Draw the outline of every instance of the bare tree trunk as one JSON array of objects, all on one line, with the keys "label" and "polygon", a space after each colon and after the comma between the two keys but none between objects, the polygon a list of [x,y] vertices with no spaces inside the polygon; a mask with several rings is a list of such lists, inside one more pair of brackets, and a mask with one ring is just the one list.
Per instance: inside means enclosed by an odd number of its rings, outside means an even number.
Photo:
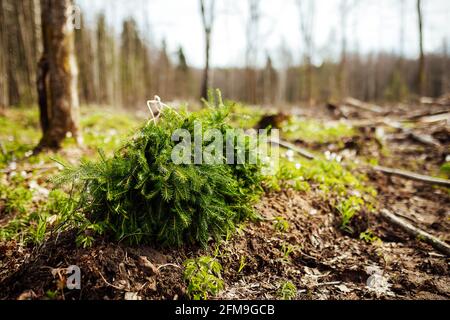
[{"label": "bare tree trunk", "polygon": [[297,0],[297,4],[299,12],[300,18],[300,30],[302,34],[305,47],[306,73],[306,97],[310,107],[313,103],[313,69],[312,60],[314,52],[314,27],[315,5],[315,1]]},{"label": "bare tree trunk", "polygon": [[249,10],[249,17],[247,21],[246,32],[246,43],[245,62],[246,66],[245,73],[245,89],[246,91],[245,98],[249,103],[253,104],[257,104],[257,72],[256,67],[258,55],[259,33],[260,7],[260,0],[248,0]]},{"label": "bare tree trunk", "polygon": [[200,5],[203,25],[204,29],[205,37],[205,67],[203,73],[203,77],[201,89],[201,98],[207,98],[208,88],[209,84],[210,56],[211,38],[212,26],[214,21],[215,13],[215,0],[210,0],[210,4],[209,8],[205,8],[205,0],[200,0]]},{"label": "bare tree trunk", "polygon": [[209,84],[210,54],[210,34],[206,34],[205,55],[206,59],[205,66],[203,73],[203,78],[201,90],[201,97],[206,99],[208,90]]},{"label": "bare tree trunk", "polygon": [[5,107],[9,105],[8,97],[8,93],[7,62],[7,48],[5,44],[7,40],[6,35],[6,31],[4,9],[4,1],[0,1],[0,19],[2,20],[2,24],[0,26],[0,43],[2,44],[0,48],[0,109]]},{"label": "bare tree trunk", "polygon": [[405,54],[405,30],[406,18],[405,20],[406,12],[406,5],[405,0],[401,0],[400,3],[400,39],[399,37],[400,45],[399,53],[401,64],[403,64],[403,62]]},{"label": "bare tree trunk", "polygon": [[425,95],[426,86],[425,69],[425,62],[423,34],[423,23],[422,6],[422,2],[421,0],[417,0],[417,12],[418,16],[419,38],[419,44],[420,54],[419,63],[418,84],[419,92],[421,96]]},{"label": "bare tree trunk", "polygon": [[342,32],[341,41],[341,60],[339,65],[338,78],[338,83],[340,95],[340,98],[345,98],[348,93],[348,56],[347,48],[348,42],[347,36],[348,18],[352,11],[359,2],[359,0],[341,0],[340,7],[340,12],[341,34]]},{"label": "bare tree trunk", "polygon": [[8,95],[8,105],[15,105],[19,104],[22,96],[21,91],[20,80],[19,78],[22,72],[17,72],[23,70],[19,67],[17,59],[20,59],[19,44],[17,37],[18,33],[18,24],[16,15],[14,13],[14,6],[9,0],[2,0],[2,7],[3,15],[1,18],[3,24],[4,24],[7,31],[3,40],[2,47],[5,51],[6,74]]},{"label": "bare tree trunk", "polygon": [[442,63],[442,70],[441,91],[441,95],[445,94],[449,92],[450,92],[450,86],[449,75],[450,71],[448,67],[448,62],[449,58],[448,51],[448,47],[447,38],[444,38],[443,41]]},{"label": "bare tree trunk", "polygon": [[74,53],[74,27],[71,18],[73,6],[71,0],[41,0],[41,13],[44,50],[40,65],[38,88],[43,136],[36,150],[49,149],[57,149],[61,147],[61,143],[68,134],[76,138],[77,142],[81,142],[78,133],[78,118],[79,108],[77,92],[77,68]]},{"label": "bare tree trunk", "polygon": [[338,76],[338,80],[340,99],[344,98],[347,94],[347,29],[348,7],[348,0],[341,0],[340,15],[341,13],[341,30],[342,34],[341,41],[341,58],[339,66]]},{"label": "bare tree trunk", "polygon": [[46,56],[42,56],[38,64],[37,82],[38,102],[40,113],[40,122],[42,131],[44,136],[45,136],[49,128],[49,120],[48,105],[47,88],[46,81],[48,73],[49,66],[48,65],[48,60]]}]

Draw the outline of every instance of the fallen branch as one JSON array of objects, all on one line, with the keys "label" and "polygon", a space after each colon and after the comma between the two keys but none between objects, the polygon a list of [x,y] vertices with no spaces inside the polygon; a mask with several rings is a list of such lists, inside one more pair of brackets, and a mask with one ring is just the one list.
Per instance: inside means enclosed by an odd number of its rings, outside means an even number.
[{"label": "fallen branch", "polygon": [[157,267],[157,271],[158,271],[163,268],[168,267],[174,267],[180,269],[182,268],[178,265],[170,263],[166,263],[168,264],[164,264]]},{"label": "fallen branch", "polygon": [[411,224],[398,217],[387,210],[383,208],[380,212],[381,216],[391,223],[400,228],[406,232],[410,235],[416,238],[421,238],[427,243],[437,250],[449,256],[450,256],[450,245],[441,240],[434,236],[422,230],[415,227]]},{"label": "fallen branch", "polygon": [[450,113],[447,112],[447,113],[438,114],[434,115],[426,116],[413,120],[420,123],[433,123],[438,122],[445,121],[448,123],[450,123]]},{"label": "fallen branch", "polygon": [[418,134],[413,132],[409,130],[410,131],[406,131],[412,139],[416,140],[416,141],[426,145],[432,146],[436,148],[440,148],[441,146],[439,142],[430,135]]},{"label": "fallen branch", "polygon": [[450,187],[450,180],[448,180],[440,178],[432,177],[415,173],[403,170],[390,168],[379,166],[373,166],[372,168],[376,171],[391,175],[394,175],[412,180],[421,182],[429,184],[442,186],[446,187]]},{"label": "fallen branch", "polygon": [[385,125],[401,131],[403,133],[407,135],[411,138],[423,144],[435,147],[436,148],[440,148],[441,146],[439,142],[430,135],[420,134],[414,132],[410,129],[407,129],[403,127],[400,123],[387,120],[383,122]]},{"label": "fallen branch", "polygon": [[420,98],[420,103],[424,105],[437,106],[449,106],[450,104],[450,97],[448,96],[444,96],[439,98],[423,97]]},{"label": "fallen branch", "polygon": [[47,171],[55,169],[58,169],[58,167],[49,165],[50,166],[41,166],[43,167],[34,166],[27,168],[19,168],[21,169],[15,168],[8,168],[0,170],[0,173],[3,173],[8,174],[12,172],[19,171],[23,171],[29,173],[29,172],[38,171]]},{"label": "fallen branch", "polygon": [[100,276],[106,285],[107,285],[118,290],[124,291],[125,289],[114,285],[108,282],[100,271],[97,271],[97,272]]},{"label": "fallen branch", "polygon": [[449,117],[450,117],[450,113],[448,109],[442,109],[444,110],[439,110],[423,112],[414,114],[408,117],[403,121],[422,121],[427,118],[433,117],[437,117],[445,119]]},{"label": "fallen branch", "polygon": [[269,143],[273,143],[286,148],[310,160],[312,160],[316,158],[314,155],[307,151],[295,145],[285,141],[269,139],[268,141]]},{"label": "fallen branch", "polygon": [[383,109],[380,107],[379,106],[363,102],[354,98],[349,97],[344,100],[345,105],[359,109],[366,111],[369,111],[375,113],[384,113]]}]

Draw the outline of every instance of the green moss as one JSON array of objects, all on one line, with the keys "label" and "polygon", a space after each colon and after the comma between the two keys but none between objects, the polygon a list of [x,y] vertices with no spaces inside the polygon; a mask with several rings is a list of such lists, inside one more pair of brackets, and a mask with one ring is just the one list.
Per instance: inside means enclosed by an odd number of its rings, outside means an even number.
[{"label": "green moss", "polygon": [[281,157],[278,170],[274,176],[267,176],[265,181],[271,190],[279,190],[282,188],[291,188],[301,191],[309,191],[310,187],[313,186],[327,193],[332,192],[339,196],[345,196],[350,193],[355,191],[368,196],[375,196],[376,192],[372,187],[368,186],[364,183],[367,179],[364,175],[351,173],[351,168],[347,168],[338,162],[321,159],[309,160],[301,158],[290,161]]},{"label": "green moss", "polygon": [[[18,161],[26,157],[28,163],[35,164],[40,162],[51,163],[53,162],[49,156],[45,154],[29,157],[33,149],[38,143],[41,136],[39,121],[39,112],[37,107],[21,107],[7,110],[5,115],[0,117],[0,169],[6,168],[8,164],[13,161]],[[110,154],[121,145],[128,134],[138,127],[139,121],[136,117],[123,111],[105,108],[101,109],[97,108],[82,108],[82,113],[80,121],[80,126],[85,146],[92,151],[96,151],[99,148],[103,149],[105,153]],[[64,140],[63,147],[70,147],[75,145],[74,139],[69,139]],[[98,153],[90,152],[95,155]]]},{"label": "green moss", "polygon": [[281,157],[278,170],[275,175],[265,177],[265,184],[271,190],[277,191],[287,188],[305,192],[311,189],[319,190],[324,200],[334,207],[340,215],[341,223],[341,229],[352,234],[353,232],[350,227],[350,223],[353,217],[357,214],[364,208],[369,212],[372,211],[375,202],[376,192],[374,188],[367,184],[367,177],[362,174],[357,174],[351,165],[344,166],[340,163],[336,161],[330,161],[319,158],[313,160],[309,160],[301,158],[289,160]]},{"label": "green moss", "polygon": [[283,126],[282,135],[285,139],[292,140],[301,140],[310,143],[318,143],[322,144],[327,143],[335,143],[343,140],[341,139],[356,136],[356,131],[351,127],[343,123],[328,125],[315,120],[308,120],[296,118],[292,118]]},{"label": "green moss", "polygon": [[443,176],[447,178],[450,178],[450,162],[447,162],[441,166],[440,171]]},{"label": "green moss", "polygon": [[21,196],[16,199],[8,198],[6,202],[7,207],[13,205],[17,215],[4,226],[0,228],[0,240],[3,241],[15,240],[23,244],[30,243],[42,243],[53,227],[63,222],[64,218],[71,209],[71,202],[69,196],[64,192],[60,190],[54,190],[50,192],[47,198],[42,198],[32,205],[31,200],[31,191],[22,186],[20,186],[8,192]]},{"label": "green moss", "polygon": [[0,169],[5,168],[9,162],[22,158],[33,149],[38,142],[40,137],[39,130],[39,117],[37,108],[26,108],[22,107],[9,110],[6,111],[6,115],[0,117]]},{"label": "green moss", "polygon": [[[224,135],[232,128],[227,124],[228,109],[223,106],[219,108],[210,108],[199,113],[177,113],[169,109],[164,110],[158,123],[148,122],[124,145],[115,152],[113,157],[108,157],[101,153],[100,161],[90,162],[83,162],[79,168],[68,167],[62,175],[60,181],[74,184],[81,193],[80,210],[91,222],[104,224],[108,234],[121,241],[136,244],[155,241],[163,245],[178,246],[187,243],[197,243],[206,245],[209,238],[219,239],[235,229],[236,225],[254,216],[251,204],[259,188],[260,176],[260,165],[229,165],[225,163],[211,165],[205,164],[175,164],[171,157],[173,149],[176,144],[171,138],[175,130],[184,129],[194,135],[195,123],[202,122],[202,130],[216,129]],[[246,145],[244,152],[248,154],[250,145]]]},{"label": "green moss", "polygon": [[29,189],[21,185],[17,185],[13,187],[10,187],[2,183],[0,186],[0,198],[4,203],[4,209],[3,209],[6,214],[16,213],[21,214],[25,213],[30,203],[31,203],[32,193]]}]

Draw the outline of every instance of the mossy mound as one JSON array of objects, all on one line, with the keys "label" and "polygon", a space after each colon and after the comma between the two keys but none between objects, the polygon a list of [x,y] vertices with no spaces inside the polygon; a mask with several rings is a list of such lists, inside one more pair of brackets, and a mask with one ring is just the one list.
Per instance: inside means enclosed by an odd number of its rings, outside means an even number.
[{"label": "mossy mound", "polygon": [[[237,224],[253,216],[252,204],[261,182],[260,168],[259,164],[176,164],[172,161],[171,154],[177,142],[172,141],[172,133],[178,129],[185,129],[194,137],[194,123],[201,123],[203,132],[209,129],[219,129],[225,142],[226,131],[232,129],[227,123],[227,108],[222,105],[195,113],[178,113],[170,109],[164,109],[158,122],[149,121],[121,148],[110,159],[103,155],[98,162],[84,162],[77,168],[68,167],[58,179],[62,183],[72,182],[80,195],[78,209],[90,222],[118,240],[133,244],[156,242],[163,245],[176,246],[186,243],[197,243],[205,245],[210,238],[220,238],[234,230]],[[249,153],[249,144],[245,143],[244,152]],[[203,141],[203,146],[208,145],[209,141]],[[192,151],[197,146],[192,143]]]}]

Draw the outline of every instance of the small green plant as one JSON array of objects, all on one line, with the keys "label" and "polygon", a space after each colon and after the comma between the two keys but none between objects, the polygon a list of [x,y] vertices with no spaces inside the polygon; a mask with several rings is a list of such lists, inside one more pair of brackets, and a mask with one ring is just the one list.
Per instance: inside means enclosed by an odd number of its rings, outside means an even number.
[{"label": "small green plant", "polygon": [[447,162],[441,166],[440,171],[442,174],[448,178],[450,178],[450,162]]},{"label": "small green plant", "polygon": [[341,223],[340,228],[344,231],[351,233],[353,233],[353,229],[349,226],[352,219],[355,215],[361,208],[364,203],[363,199],[359,197],[355,196],[350,196],[350,197],[338,203],[336,208],[341,216]]},{"label": "small green plant", "polygon": [[282,259],[286,261],[288,261],[290,258],[291,253],[295,252],[296,248],[290,244],[283,243],[281,247]]},{"label": "small green plant", "polygon": [[79,233],[76,239],[76,245],[79,247],[87,248],[92,246],[93,245],[95,240],[94,237],[88,234],[84,233]]},{"label": "small green plant", "polygon": [[285,219],[283,217],[279,216],[280,217],[275,217],[274,227],[276,231],[281,232],[287,232],[289,229],[289,222]]},{"label": "small green plant", "polygon": [[42,215],[38,215],[36,219],[35,218],[35,223],[30,226],[28,233],[28,241],[35,244],[41,244],[45,239],[45,237],[47,229],[47,222],[46,217]]},{"label": "small green plant", "polygon": [[247,264],[246,261],[247,257],[245,256],[241,256],[240,258],[238,271],[236,272],[241,273],[243,269],[244,269]]},{"label": "small green plant", "polygon": [[426,240],[424,236],[420,234],[418,235],[417,235],[416,239],[419,241],[424,242]]},{"label": "small green plant", "polygon": [[224,286],[223,281],[221,278],[221,272],[222,268],[219,262],[213,258],[208,256],[204,256],[194,259],[189,259],[184,262],[184,279],[188,282],[187,292],[190,297],[195,300],[204,300],[208,299],[209,295],[216,295]]},{"label": "small green plant", "polygon": [[[67,194],[60,190],[56,189],[49,193],[48,198],[44,198],[32,203],[36,206],[30,206],[31,202],[25,206],[26,211],[19,213],[4,226],[0,228],[0,240],[6,241],[15,240],[25,243],[30,243],[39,244],[43,242],[47,234],[57,225],[61,225],[68,228],[74,225],[67,222],[69,213],[73,211],[74,203]],[[70,214],[70,220],[76,217]]]},{"label": "small green plant", "polygon": [[45,293],[46,297],[51,300],[53,300],[57,299],[58,295],[58,291],[56,290],[47,290]]},{"label": "small green plant", "polygon": [[277,293],[278,297],[283,300],[291,300],[296,298],[297,294],[297,289],[295,285],[291,282],[289,281],[285,281],[280,284],[280,287]]},{"label": "small green plant", "polygon": [[2,185],[0,187],[0,199],[4,199],[5,203],[4,211],[8,214],[14,212],[24,214],[27,210],[27,208],[31,201],[32,197],[32,192],[28,189],[20,185],[13,188]]},{"label": "small green plant", "polygon": [[362,240],[368,243],[381,243],[381,239],[377,236],[374,234],[372,230],[368,229],[360,234],[360,240]]}]

